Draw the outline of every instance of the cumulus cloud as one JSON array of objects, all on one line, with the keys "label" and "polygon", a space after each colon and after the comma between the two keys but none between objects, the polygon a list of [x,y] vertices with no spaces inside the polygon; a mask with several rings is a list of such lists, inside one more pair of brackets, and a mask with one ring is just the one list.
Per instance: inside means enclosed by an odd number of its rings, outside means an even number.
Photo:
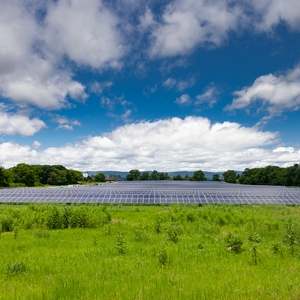
[{"label": "cumulus cloud", "polygon": [[292,147],[280,147],[273,149],[274,154],[275,153],[284,152],[291,153],[295,152],[295,149]]},{"label": "cumulus cloud", "polygon": [[153,42],[150,51],[150,56],[155,57],[182,55],[189,53],[198,46],[219,46],[227,37],[229,31],[237,28],[238,21],[243,19],[243,14],[240,8],[236,5],[231,5],[231,3],[224,1],[186,0],[188,1],[174,1],[169,3],[164,12],[162,17],[162,21],[152,32],[152,38]]},{"label": "cumulus cloud", "polygon": [[250,4],[255,12],[256,15],[255,26],[258,30],[265,31],[269,31],[271,30],[280,23],[283,22],[285,23],[294,30],[299,30],[300,21],[300,17],[299,13],[300,9],[300,2],[296,0],[275,0],[259,1],[255,1],[247,0],[248,4]]},{"label": "cumulus cloud", "polygon": [[42,144],[38,141],[34,141],[32,145],[33,148],[37,148],[41,147]]},{"label": "cumulus cloud", "polygon": [[[143,122],[124,125],[107,134],[100,136],[91,136],[78,143],[66,145],[62,147],[53,147],[42,150],[38,150],[33,148],[12,143],[0,143],[0,164],[6,167],[10,167],[20,162],[46,164],[50,161],[54,164],[61,164],[67,167],[84,171],[91,170],[113,170],[128,171],[134,168],[142,170],[151,170],[155,169],[163,171],[186,170],[198,170],[225,171],[229,169],[242,170],[248,167],[263,167],[271,164],[275,165],[288,166],[300,161],[300,150],[286,151],[275,146],[279,139],[277,133],[265,131],[261,131],[254,127],[244,127],[237,123],[228,122],[212,124],[208,119],[200,117],[188,117],[184,119],[174,118],[150,122]],[[270,149],[270,145],[274,145],[274,150]]]},{"label": "cumulus cloud", "polygon": [[45,38],[49,51],[61,55],[67,55],[70,59],[74,61],[79,65],[86,65],[96,69],[107,67],[118,68],[122,66],[120,60],[126,51],[121,33],[119,29],[120,24],[117,17],[103,5],[102,1],[96,0],[92,0],[85,2],[78,0],[63,0],[54,2],[49,6],[45,22],[46,26],[45,33]]},{"label": "cumulus cloud", "polygon": [[30,119],[29,117],[24,115],[14,114],[9,113],[0,111],[0,134],[9,135],[14,135],[19,134],[23,136],[31,136],[40,131],[41,129],[46,128],[46,124],[41,120],[37,118]]},{"label": "cumulus cloud", "polygon": [[145,14],[145,20],[149,20],[147,24],[151,24],[153,28],[151,35],[152,41],[149,53],[151,57],[165,57],[182,55],[186,55],[190,53],[198,47],[208,48],[221,46],[228,38],[229,32],[240,32],[243,30],[248,30],[252,33],[271,32],[280,24],[284,23],[293,30],[299,31],[300,26],[300,2],[296,0],[273,0],[259,1],[245,0],[241,1],[221,0],[212,1],[200,0],[177,0],[169,2],[164,11],[163,11],[161,19],[155,23],[150,17],[152,15],[147,11],[148,19]]},{"label": "cumulus cloud", "polygon": [[18,0],[13,1],[5,1],[1,2],[0,18],[0,34],[1,38],[0,45],[0,92],[2,96],[12,100],[21,106],[31,105],[46,109],[57,109],[67,106],[66,96],[79,100],[85,99],[86,95],[84,91],[84,86],[78,82],[72,80],[72,73],[65,69],[60,69],[42,54],[42,49],[39,49],[39,45],[42,35],[42,30],[29,10],[25,7],[25,3]]},{"label": "cumulus cloud", "polygon": [[246,87],[233,93],[237,96],[232,103],[225,108],[227,110],[244,109],[253,106],[258,102],[261,104],[259,109],[265,109],[271,117],[275,116],[287,111],[299,110],[300,104],[300,66],[298,66],[291,70],[289,70],[283,74],[275,75],[271,74],[258,77],[250,87]]},{"label": "cumulus cloud", "polygon": [[190,98],[189,94],[184,94],[182,95],[178,98],[176,98],[175,103],[179,105],[187,105],[191,103],[191,96]]}]

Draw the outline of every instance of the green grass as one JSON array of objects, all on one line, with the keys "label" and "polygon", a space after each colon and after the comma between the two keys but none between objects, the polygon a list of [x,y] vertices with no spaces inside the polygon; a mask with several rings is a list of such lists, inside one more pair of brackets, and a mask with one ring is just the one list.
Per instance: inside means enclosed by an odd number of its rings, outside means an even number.
[{"label": "green grass", "polygon": [[[0,220],[13,224],[10,231],[3,230],[0,239],[0,299],[153,299],[300,299],[300,228],[298,219],[300,211],[300,206],[258,205],[244,206],[222,205],[202,206],[176,204],[168,206],[138,206],[110,205],[106,207],[100,206],[75,206],[78,210],[83,209],[86,217],[85,228],[63,228],[60,218],[65,207],[57,205],[55,210],[51,205],[29,206],[0,206]],[[59,229],[49,230],[49,215],[53,216],[54,210]],[[232,251],[232,245],[238,240],[242,241],[241,251]],[[104,222],[104,212],[111,217]],[[253,247],[257,254],[254,261]],[[17,235],[13,232],[16,226],[18,230]],[[96,222],[97,217],[101,218],[101,222]]]}]

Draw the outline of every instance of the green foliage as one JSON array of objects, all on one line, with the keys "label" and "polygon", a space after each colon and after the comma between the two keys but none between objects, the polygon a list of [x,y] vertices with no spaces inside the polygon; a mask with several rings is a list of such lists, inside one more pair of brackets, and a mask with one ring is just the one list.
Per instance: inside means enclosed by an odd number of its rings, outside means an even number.
[{"label": "green foliage", "polygon": [[139,176],[139,180],[149,180],[150,176],[149,172],[145,172],[143,173]]},{"label": "green foliage", "polygon": [[179,238],[180,233],[181,235],[181,231],[180,224],[177,222],[172,222],[166,227],[165,231],[167,239],[175,243],[177,243]]},{"label": "green foliage", "polygon": [[204,175],[203,171],[199,170],[197,171],[195,171],[192,177],[194,181],[206,181],[207,179]]},{"label": "green foliage", "polygon": [[48,230],[38,229],[36,231],[35,229],[34,236],[35,238],[40,239],[48,239],[50,238],[50,234]]},{"label": "green foliage", "polygon": [[238,235],[235,235],[231,233],[230,233],[226,236],[225,240],[227,248],[227,250],[233,251],[233,252],[237,254],[242,252],[242,248],[243,242],[242,238]]},{"label": "green foliage", "polygon": [[125,240],[125,236],[124,232],[119,232],[118,235],[115,240],[115,247],[118,253],[120,254],[124,254],[126,253],[125,242],[126,244]]},{"label": "green foliage", "polygon": [[285,168],[281,168],[277,166],[269,166],[262,168],[254,168],[252,169],[246,168],[239,178],[239,182],[244,184],[261,185],[267,185],[296,186],[300,186],[300,169],[299,164],[294,164],[293,166]]},{"label": "green foliage", "polygon": [[106,180],[105,179],[105,175],[103,173],[99,173],[94,176],[94,180],[97,182],[105,182]]},{"label": "green foliage", "polygon": [[223,173],[223,175],[224,181],[228,183],[236,183],[237,177],[237,175],[235,171],[233,170],[229,170]]},{"label": "green foliage", "polygon": [[24,184],[27,186],[34,186],[34,184],[36,181],[36,179],[34,171],[32,167],[31,166],[24,163],[21,163],[19,164],[11,169],[11,170],[13,174],[13,182],[15,183],[19,183]]},{"label": "green foliage", "polygon": [[[195,206],[181,204],[157,206],[143,206],[138,214],[134,205],[48,205],[42,204],[20,205],[0,205],[0,219],[12,219],[11,231],[2,233],[0,244],[0,278],[1,284],[0,299],[70,299],[98,299],[100,294],[101,299],[292,299],[299,299],[300,265],[298,244],[299,238],[299,206],[271,205],[223,205],[223,204]],[[72,228],[68,225],[69,230],[48,230],[45,222],[54,206],[56,206],[62,218],[64,211],[71,218],[75,209],[83,209],[86,214],[86,227],[97,221],[97,228]],[[176,223],[180,230],[179,241],[175,243],[166,240],[166,234],[157,234],[154,227],[157,217],[159,221],[159,227],[162,233],[172,224]],[[227,250],[225,243],[228,237],[228,247],[236,245],[238,241],[244,242],[240,248],[248,251],[238,251],[239,255],[232,255],[234,249]],[[281,242],[288,235],[294,235],[293,252],[289,251],[289,241]],[[20,235],[16,241],[13,237],[13,229],[15,225],[19,226]],[[109,213],[110,221],[103,224],[98,221]],[[195,217],[194,222],[188,217],[191,212]],[[109,228],[109,234],[104,233]]]},{"label": "green foliage", "polygon": [[14,239],[17,239],[19,232],[19,227],[15,225],[13,228],[13,235]]},{"label": "green foliage", "polygon": [[289,218],[285,224],[285,231],[284,242],[288,245],[288,249],[289,249],[291,253],[294,253],[295,247],[299,245],[299,232],[297,227],[296,229],[296,224],[293,222],[291,218]]},{"label": "green foliage", "polygon": [[139,179],[140,175],[141,175],[139,170],[135,169],[134,170],[130,170],[128,175],[126,176],[126,180],[129,181],[135,181]]},{"label": "green foliage", "polygon": [[160,217],[158,216],[156,216],[155,219],[153,227],[154,228],[154,232],[156,233],[160,233],[162,229],[162,221]]},{"label": "green foliage", "polygon": [[172,179],[176,181],[182,181],[185,179],[179,174],[175,175],[174,175]]},{"label": "green foliage", "polygon": [[251,243],[252,244],[250,250],[252,254],[252,259],[254,264],[257,265],[258,261],[258,252],[257,245],[262,242],[262,236],[256,233],[250,235],[248,239]]},{"label": "green foliage", "polygon": [[171,257],[169,253],[165,247],[163,245],[161,248],[156,251],[155,252],[155,256],[156,254],[157,261],[160,267],[165,268],[170,266],[171,262]]},{"label": "green foliage", "polygon": [[12,183],[13,179],[13,175],[11,171],[9,170],[5,170],[4,167],[0,166],[0,187],[7,187]]},{"label": "green foliage", "polygon": [[6,274],[7,277],[15,275],[18,275],[27,271],[28,269],[24,263],[20,262],[16,262],[7,265]]},{"label": "green foliage", "polygon": [[220,175],[218,174],[214,174],[212,178],[213,181],[221,181]]}]

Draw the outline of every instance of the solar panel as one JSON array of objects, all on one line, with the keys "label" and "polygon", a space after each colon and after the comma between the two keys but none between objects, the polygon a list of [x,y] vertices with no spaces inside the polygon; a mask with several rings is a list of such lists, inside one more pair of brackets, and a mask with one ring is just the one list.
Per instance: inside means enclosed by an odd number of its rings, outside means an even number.
[{"label": "solar panel", "polygon": [[300,188],[290,188],[274,186],[251,186],[235,184],[228,184],[212,182],[189,182],[161,181],[148,181],[146,182],[120,182],[116,184],[110,184],[98,186],[53,188],[18,188],[0,189],[0,202],[5,203],[37,203],[46,202],[69,203],[131,203],[135,204],[142,203],[146,204],[177,203],[218,203],[245,204],[259,203],[300,204]]}]

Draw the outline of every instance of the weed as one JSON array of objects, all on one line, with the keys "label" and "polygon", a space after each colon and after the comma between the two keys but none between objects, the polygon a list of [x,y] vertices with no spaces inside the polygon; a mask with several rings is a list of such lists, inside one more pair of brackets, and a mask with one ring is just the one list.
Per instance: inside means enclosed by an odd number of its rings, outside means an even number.
[{"label": "weed", "polygon": [[156,233],[160,233],[161,231],[161,224],[162,226],[161,218],[158,216],[156,216],[154,223],[154,232]]},{"label": "weed", "polygon": [[173,242],[176,243],[178,242],[179,235],[181,234],[181,230],[178,222],[172,222],[166,229],[166,233],[167,239],[168,239]]},{"label": "weed", "polygon": [[163,247],[157,251],[156,254],[157,260],[159,265],[163,268],[163,267],[167,267],[169,266],[171,262],[171,258],[169,253],[168,252],[165,247]]},{"label": "weed", "polygon": [[295,225],[292,221],[291,218],[289,218],[286,223],[285,226],[286,231],[284,240],[287,244],[289,249],[292,254],[294,253],[294,248],[296,244],[297,246],[296,234]]},{"label": "weed", "polygon": [[110,236],[111,234],[111,228],[110,224],[106,224],[104,227],[104,229],[105,235]]},{"label": "weed", "polygon": [[14,239],[17,239],[19,233],[19,229],[18,226],[15,225],[13,228],[13,235]]},{"label": "weed", "polygon": [[188,214],[187,212],[186,219],[188,222],[194,222],[196,219],[195,214],[191,212],[189,212]]},{"label": "weed", "polygon": [[146,241],[147,239],[147,231],[144,229],[135,229],[134,232],[135,241]]},{"label": "weed", "polygon": [[242,248],[243,242],[242,238],[240,236],[229,233],[225,239],[226,245],[228,250],[230,250],[237,254],[242,252]]},{"label": "weed", "polygon": [[261,243],[262,239],[262,236],[256,233],[254,233],[248,238],[252,245],[250,250],[252,254],[253,263],[256,265],[257,265],[258,259],[258,253],[257,244]]},{"label": "weed", "polygon": [[18,275],[18,274],[26,272],[28,270],[26,266],[21,262],[14,262],[16,263],[8,264],[7,267],[6,272],[6,276]]},{"label": "weed", "polygon": [[115,246],[119,254],[125,254],[126,252],[125,244],[125,240],[124,236],[125,236],[123,232],[119,232],[118,235],[115,240]]},{"label": "weed", "polygon": [[50,237],[50,235],[48,231],[47,230],[43,230],[39,229],[34,232],[34,237],[36,238],[40,238],[49,239]]},{"label": "weed", "polygon": [[98,245],[98,237],[97,236],[93,236],[93,245],[96,246]]}]

